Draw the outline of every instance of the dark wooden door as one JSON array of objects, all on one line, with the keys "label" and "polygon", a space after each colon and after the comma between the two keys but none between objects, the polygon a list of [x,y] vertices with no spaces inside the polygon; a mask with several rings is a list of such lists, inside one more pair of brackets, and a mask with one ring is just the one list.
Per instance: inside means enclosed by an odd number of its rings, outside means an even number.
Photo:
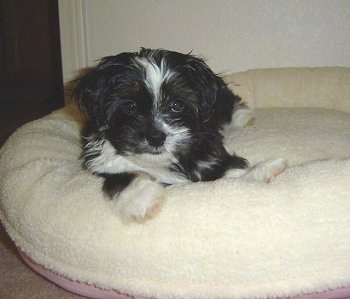
[{"label": "dark wooden door", "polygon": [[63,96],[60,47],[58,9],[58,0],[0,0],[0,91],[1,101],[11,102],[12,101],[41,101],[46,102],[58,107],[63,104]]}]

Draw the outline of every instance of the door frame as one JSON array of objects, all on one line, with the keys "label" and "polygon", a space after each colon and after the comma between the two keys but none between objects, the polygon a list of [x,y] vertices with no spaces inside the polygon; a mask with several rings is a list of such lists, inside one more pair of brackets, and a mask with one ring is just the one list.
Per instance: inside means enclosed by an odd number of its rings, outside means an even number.
[{"label": "door frame", "polygon": [[80,69],[86,68],[88,65],[88,57],[86,11],[86,4],[85,0],[58,0],[59,8],[60,32],[62,64],[63,80],[66,83],[73,79],[78,73]]}]

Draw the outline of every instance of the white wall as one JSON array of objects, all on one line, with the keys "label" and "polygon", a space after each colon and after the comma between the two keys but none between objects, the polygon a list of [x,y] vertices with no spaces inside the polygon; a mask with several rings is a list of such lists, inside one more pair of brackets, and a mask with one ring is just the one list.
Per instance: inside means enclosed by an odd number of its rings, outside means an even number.
[{"label": "white wall", "polygon": [[[216,72],[239,71],[254,68],[264,68],[294,66],[350,66],[350,0],[176,0],[60,0],[60,11],[64,77],[67,81],[77,67],[71,59],[80,59],[80,68],[92,64],[100,57],[126,51],[137,51],[141,46],[155,48],[159,47],[184,52],[192,51],[207,58],[208,63]],[[77,57],[63,58],[72,55],[72,45],[78,38],[78,45],[74,46],[78,52]],[[69,22],[77,27],[69,33]],[[73,16],[71,9],[79,10]],[[72,21],[72,18],[77,18],[77,22]],[[72,31],[76,37],[71,37]],[[66,28],[62,28],[65,23]]]}]

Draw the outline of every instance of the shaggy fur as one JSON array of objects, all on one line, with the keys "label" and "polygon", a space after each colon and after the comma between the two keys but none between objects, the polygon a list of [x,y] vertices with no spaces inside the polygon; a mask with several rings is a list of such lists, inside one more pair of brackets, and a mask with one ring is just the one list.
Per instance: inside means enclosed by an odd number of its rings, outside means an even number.
[{"label": "shaggy fur", "polygon": [[79,105],[90,117],[82,134],[84,142],[83,156],[84,164],[91,172],[104,178],[103,189],[110,198],[115,200],[116,209],[124,218],[142,221],[155,215],[161,206],[164,196],[164,189],[162,185],[215,180],[222,177],[244,177],[267,181],[284,170],[286,163],[284,159],[266,161],[249,169],[247,160],[234,154],[229,154],[223,146],[223,137],[220,132],[224,125],[231,123],[235,126],[243,126],[250,120],[252,113],[242,102],[240,98],[232,93],[221,78],[212,72],[203,60],[192,55],[163,50],[142,49],[137,53],[123,53],[103,58],[94,70],[78,79],[78,84],[74,92]]}]

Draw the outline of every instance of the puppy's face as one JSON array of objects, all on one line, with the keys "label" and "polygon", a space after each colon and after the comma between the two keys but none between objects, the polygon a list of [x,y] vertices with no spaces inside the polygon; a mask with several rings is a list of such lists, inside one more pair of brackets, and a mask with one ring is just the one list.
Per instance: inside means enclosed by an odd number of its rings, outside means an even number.
[{"label": "puppy's face", "polygon": [[222,82],[213,73],[202,60],[192,56],[163,50],[149,50],[143,49],[138,53],[124,53],[114,56],[104,58],[95,69],[80,79],[75,94],[81,107],[88,113],[96,129],[104,134],[105,138],[110,141],[119,154],[128,155],[142,154],[159,155],[170,155],[176,157],[179,153],[186,154],[198,136],[201,125],[209,119],[211,110],[215,102],[217,90]]}]

